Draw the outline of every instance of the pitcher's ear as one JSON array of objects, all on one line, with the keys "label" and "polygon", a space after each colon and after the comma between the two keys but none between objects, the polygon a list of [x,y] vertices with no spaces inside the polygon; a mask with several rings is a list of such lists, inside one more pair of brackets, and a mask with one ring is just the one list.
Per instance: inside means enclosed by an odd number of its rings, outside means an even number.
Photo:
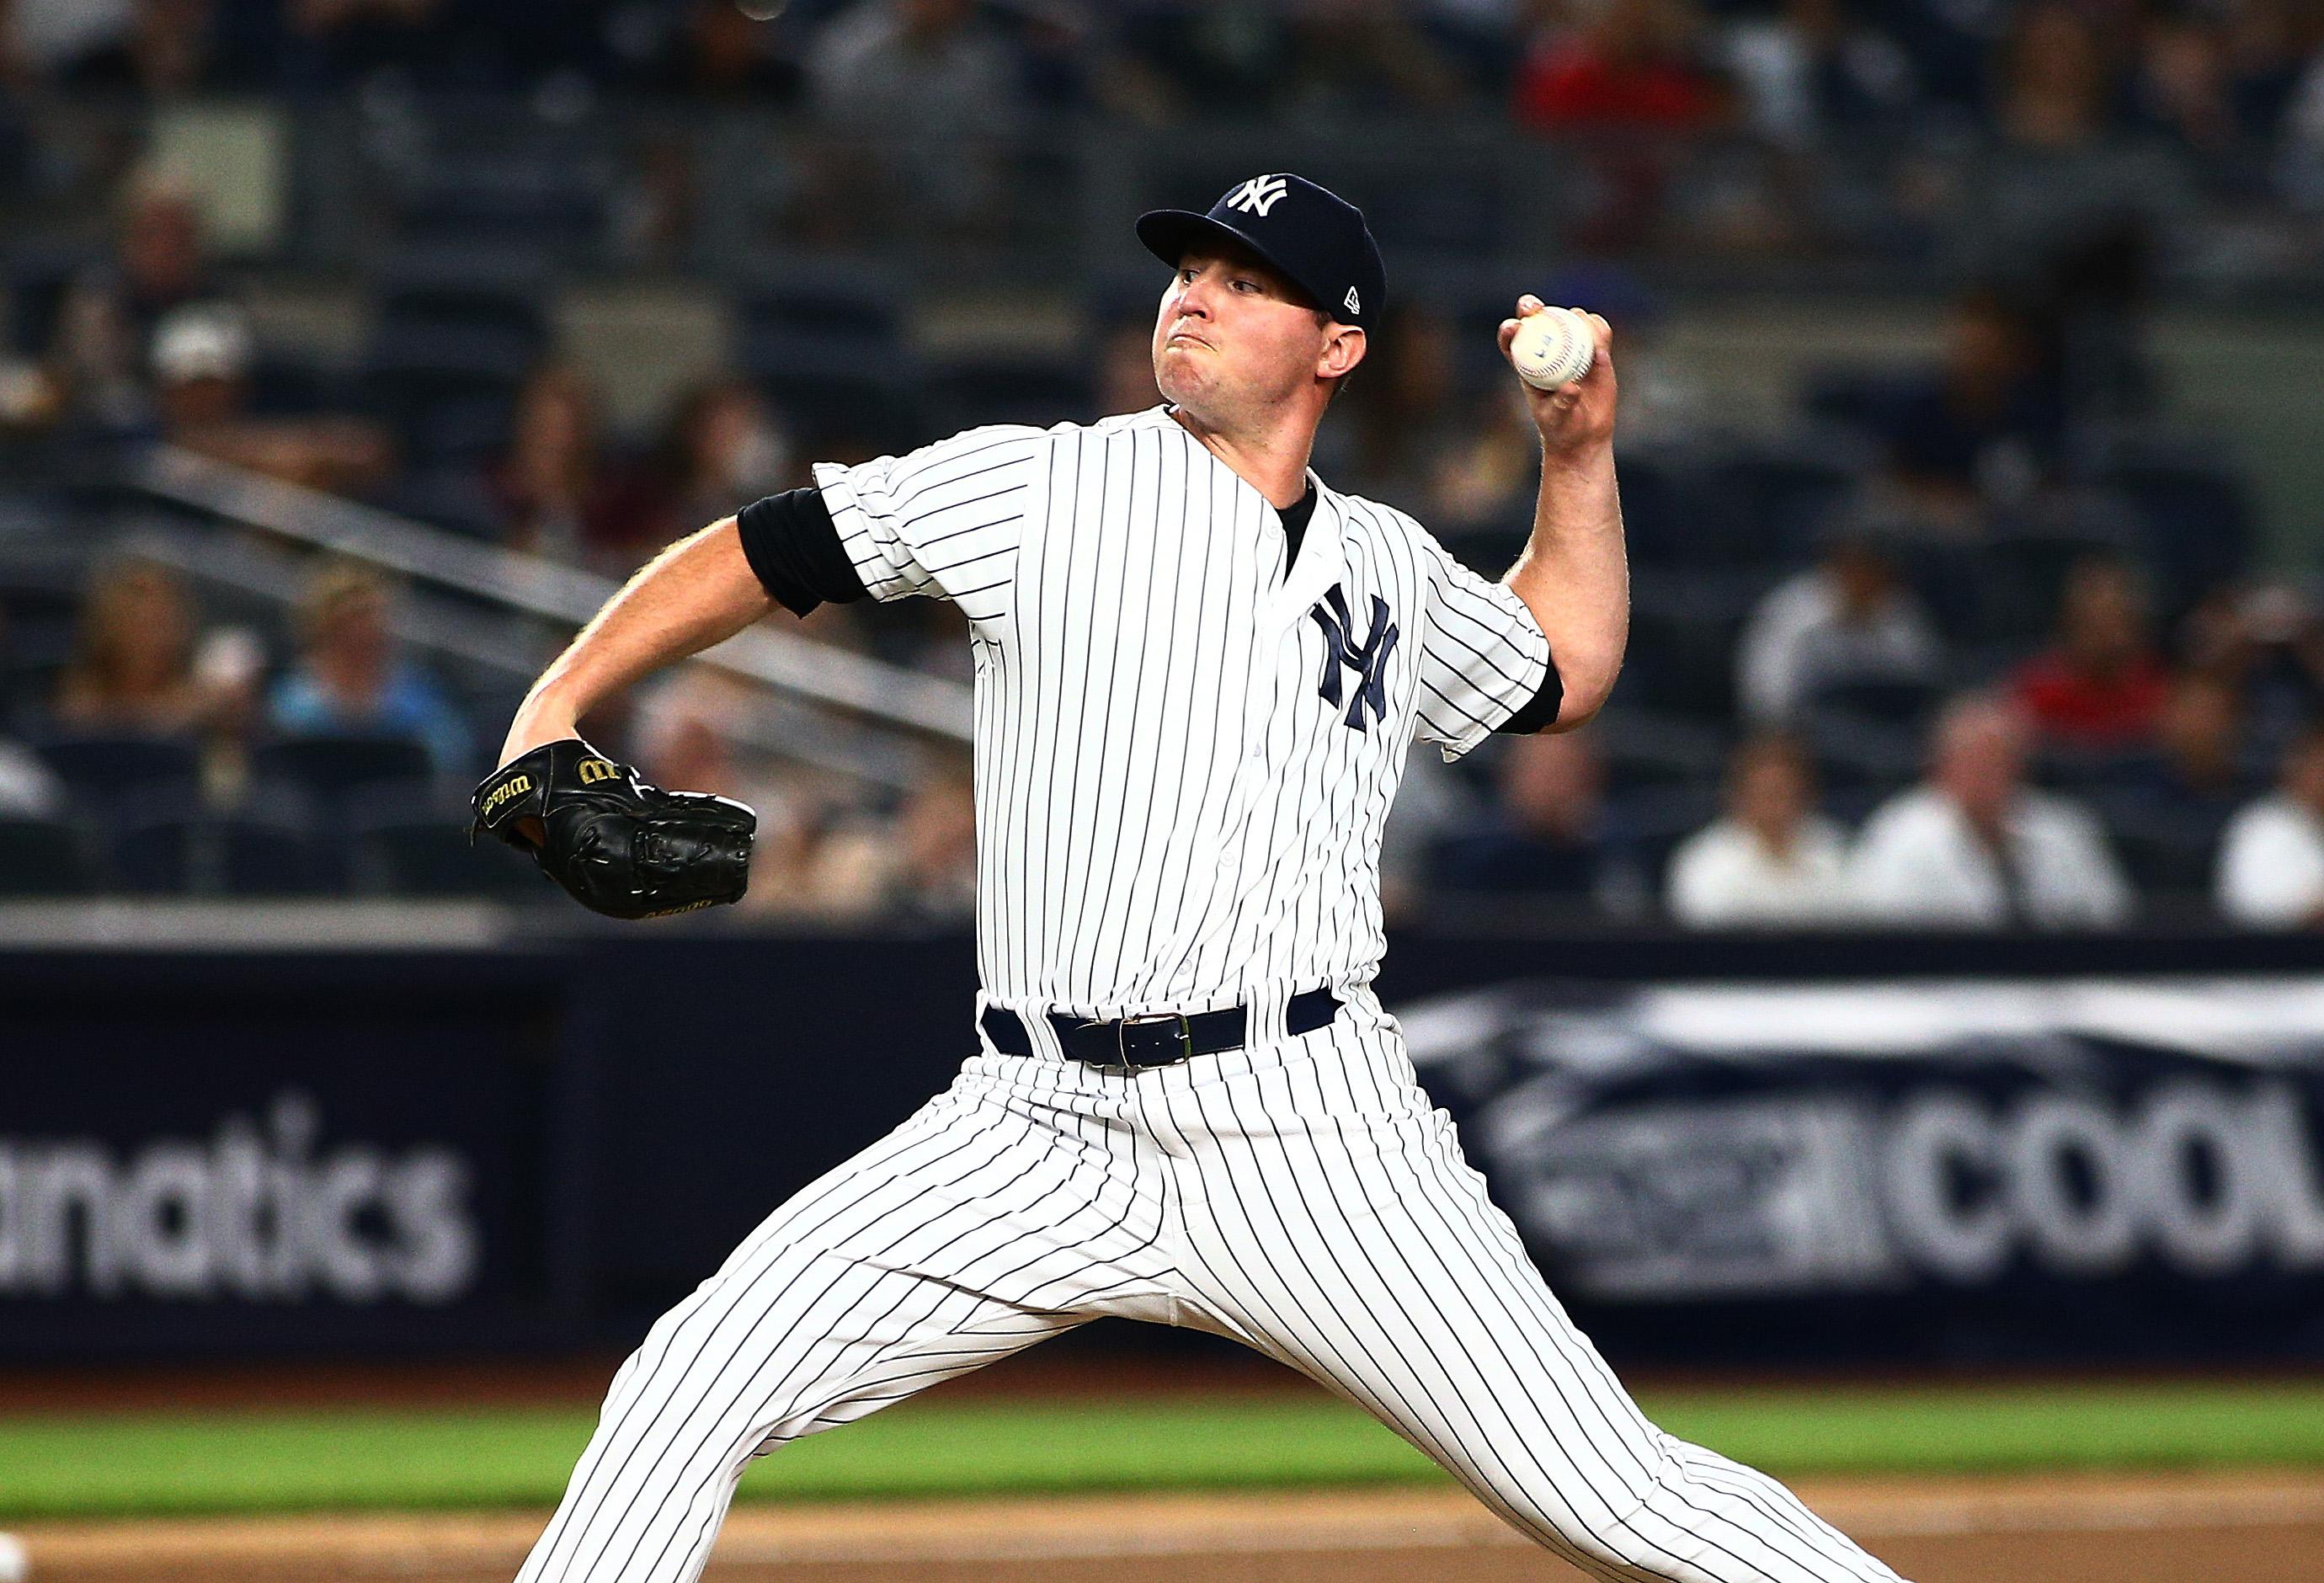
[{"label": "pitcher's ear", "polygon": [[1367,349],[1367,333],[1360,327],[1335,325],[1323,353],[1320,373],[1328,378],[1350,373],[1361,361]]}]

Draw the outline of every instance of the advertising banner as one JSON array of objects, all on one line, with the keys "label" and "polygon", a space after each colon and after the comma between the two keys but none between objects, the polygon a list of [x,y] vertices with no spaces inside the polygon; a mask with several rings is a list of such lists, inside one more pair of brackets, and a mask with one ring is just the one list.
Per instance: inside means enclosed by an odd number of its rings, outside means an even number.
[{"label": "advertising banner", "polygon": [[1840,1352],[1869,1358],[1943,1353],[2034,1358],[2324,1353],[2324,978],[1683,985],[1621,988],[1518,984],[1440,996],[1399,1009],[1422,1079],[1460,1120],[1464,1145],[1560,1293],[1631,1344],[1704,1357]]},{"label": "advertising banner", "polygon": [[[2202,941],[2112,942],[2122,971],[2092,976],[2080,943],[1834,943],[1813,952],[1671,939],[1468,940],[1401,939],[1383,998],[1403,1022],[1418,1072],[1565,1304],[1618,1361],[1749,1366],[1855,1360],[1871,1367],[1984,1359],[2050,1364],[2324,1359],[2324,971],[2154,972],[2144,958],[2201,961]],[[973,956],[960,937],[712,937],[669,931],[493,950],[54,951],[0,954],[0,1357],[383,1355],[627,1346],[784,1199],[910,1115],[972,1052]]]},{"label": "advertising banner", "polygon": [[280,963],[263,983],[213,970],[199,977],[124,970],[108,996],[58,975],[42,993],[12,995],[0,1107],[0,1340],[11,1357],[109,1349],[189,1351],[260,1345],[329,1349],[509,1345],[552,1333],[572,1301],[570,1276],[557,1270],[552,1153],[558,1108],[553,1044],[527,996],[427,991],[424,964],[406,963],[386,981],[357,962],[285,971]]}]

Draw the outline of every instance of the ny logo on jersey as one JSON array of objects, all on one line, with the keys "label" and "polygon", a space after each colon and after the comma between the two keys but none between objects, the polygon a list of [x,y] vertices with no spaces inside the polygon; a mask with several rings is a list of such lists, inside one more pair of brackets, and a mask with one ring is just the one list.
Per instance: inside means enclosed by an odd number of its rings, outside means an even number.
[{"label": "ny logo on jersey", "polygon": [[1335,708],[1342,703],[1342,667],[1357,672],[1358,680],[1348,704],[1343,724],[1358,731],[1368,731],[1363,713],[1368,706],[1374,720],[1383,719],[1386,712],[1385,673],[1388,658],[1397,641],[1399,630],[1391,623],[1389,607],[1379,595],[1371,596],[1371,630],[1360,646],[1351,643],[1355,629],[1342,588],[1335,585],[1311,611],[1312,617],[1323,630],[1325,640],[1325,664],[1319,687],[1320,695]]},{"label": "ny logo on jersey", "polygon": [[1287,184],[1282,177],[1270,175],[1251,178],[1243,182],[1227,200],[1227,207],[1254,212],[1263,217],[1268,216],[1272,207],[1287,190]]}]

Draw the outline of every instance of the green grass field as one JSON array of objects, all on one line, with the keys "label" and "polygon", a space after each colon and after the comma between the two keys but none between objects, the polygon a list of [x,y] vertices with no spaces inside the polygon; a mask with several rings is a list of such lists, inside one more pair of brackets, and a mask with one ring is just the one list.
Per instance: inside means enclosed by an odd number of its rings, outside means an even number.
[{"label": "green grass field", "polygon": [[[0,1418],[0,1519],[344,1509],[440,1509],[552,1505],[592,1425],[587,1412],[490,1407],[477,1410],[121,1413]],[[742,1486],[744,1498],[795,1499],[1433,1481],[1442,1476],[1422,1457],[1360,1413],[1326,1397],[1092,1400],[1073,1404],[920,1402],[815,1438],[756,1465]],[[1704,1390],[1652,1395],[1645,1405],[1669,1430],[1778,1473],[1941,1472],[2324,1463],[2324,1384],[2238,1385],[2190,1383],[1970,1389]]]}]

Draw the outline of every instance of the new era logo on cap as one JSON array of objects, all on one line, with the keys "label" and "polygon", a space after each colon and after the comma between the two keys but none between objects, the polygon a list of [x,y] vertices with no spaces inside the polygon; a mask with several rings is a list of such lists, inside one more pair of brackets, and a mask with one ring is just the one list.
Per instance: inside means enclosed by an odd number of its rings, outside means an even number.
[{"label": "new era logo on cap", "polygon": [[1286,181],[1278,175],[1265,175],[1246,179],[1227,199],[1227,207],[1256,213],[1266,218],[1274,205],[1288,189]]},{"label": "new era logo on cap", "polygon": [[1185,250],[1202,243],[1230,243],[1256,255],[1285,274],[1311,305],[1362,328],[1380,311],[1385,295],[1385,273],[1379,253],[1360,210],[1330,190],[1293,172],[1251,176],[1224,193],[1205,215],[1176,208],[1152,211],[1140,216],[1136,228],[1140,241],[1163,262],[1176,265]]}]

